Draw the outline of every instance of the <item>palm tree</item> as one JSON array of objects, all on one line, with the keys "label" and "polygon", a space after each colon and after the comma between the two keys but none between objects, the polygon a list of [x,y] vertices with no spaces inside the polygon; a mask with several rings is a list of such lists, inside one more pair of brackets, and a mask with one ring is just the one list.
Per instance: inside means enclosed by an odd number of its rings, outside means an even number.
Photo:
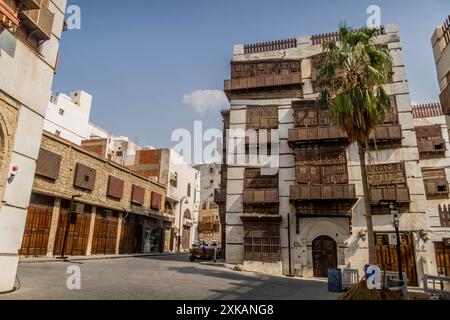
[{"label": "palm tree", "polygon": [[339,34],[341,39],[336,42],[329,42],[322,44],[325,54],[323,67],[319,70],[317,79],[321,90],[319,100],[329,106],[333,123],[347,134],[350,142],[357,144],[361,169],[364,195],[365,213],[367,228],[369,259],[370,264],[376,264],[376,252],[369,189],[367,177],[366,156],[368,149],[368,142],[374,129],[384,121],[385,113],[391,109],[390,99],[383,86],[388,83],[389,75],[388,70],[392,60],[389,50],[376,44],[374,40],[377,33],[376,29],[363,28],[355,31],[341,23]]}]

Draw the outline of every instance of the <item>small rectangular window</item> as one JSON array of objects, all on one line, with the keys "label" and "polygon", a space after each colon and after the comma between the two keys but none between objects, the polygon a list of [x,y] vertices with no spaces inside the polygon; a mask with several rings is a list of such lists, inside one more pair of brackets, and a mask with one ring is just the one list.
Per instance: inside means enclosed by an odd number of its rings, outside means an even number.
[{"label": "small rectangular window", "polygon": [[56,137],[57,136],[61,136],[61,131],[57,130],[55,132]]},{"label": "small rectangular window", "polygon": [[60,108],[59,111],[59,115],[63,116],[65,111],[63,110],[65,109]]}]

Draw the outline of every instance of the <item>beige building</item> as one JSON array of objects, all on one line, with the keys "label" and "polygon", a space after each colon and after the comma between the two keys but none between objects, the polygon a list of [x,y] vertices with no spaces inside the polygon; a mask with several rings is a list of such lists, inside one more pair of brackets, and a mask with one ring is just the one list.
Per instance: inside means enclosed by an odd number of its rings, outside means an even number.
[{"label": "beige building", "polygon": [[432,37],[432,43],[434,56],[436,64],[437,74],[440,88],[441,92],[440,96],[441,104],[444,110],[445,115],[446,114],[450,113],[450,15],[445,22],[441,26],[437,27]]},{"label": "beige building", "polygon": [[18,251],[21,246],[28,206],[30,199],[44,120],[51,92],[52,83],[58,60],[59,44],[63,28],[66,0],[6,0],[0,0],[0,165],[0,270],[0,292],[11,291],[14,287],[19,258]]},{"label": "beige building", "polygon": [[200,173],[200,209],[198,229],[199,237],[200,241],[221,243],[221,233],[222,231],[219,214],[219,208],[218,204],[214,202],[214,193],[216,189],[220,189],[221,185],[221,164],[203,164],[194,166]]},{"label": "beige building", "polygon": [[[161,252],[169,251],[172,229],[175,218],[171,212],[164,212],[165,186],[139,175],[120,165],[50,133],[44,132],[38,159],[36,172],[20,255],[27,257],[40,256],[61,256],[64,241],[66,241],[64,254],[69,256],[86,255],[105,255]],[[68,223],[69,211],[71,219]]]},{"label": "beige building", "polygon": [[[226,184],[220,194],[226,193],[226,201],[222,204],[226,211],[226,259],[228,263],[242,264],[245,269],[305,277],[327,277],[327,268],[334,267],[357,269],[361,272],[368,259],[367,243],[361,174],[356,146],[348,144],[346,137],[332,125],[327,111],[316,104],[318,89],[315,84],[317,71],[321,66],[322,42],[337,39],[338,34],[303,36],[292,39],[260,44],[234,46],[231,67],[231,79],[225,81],[225,91],[231,103],[230,112],[223,112],[225,128],[240,130],[274,130],[277,134],[276,144],[279,148],[278,169],[270,174],[261,170],[262,163],[256,165],[248,161],[238,163],[231,161],[233,153],[228,150],[225,168]],[[378,32],[376,43],[389,49],[393,59],[391,78],[385,89],[391,97],[393,109],[386,117],[384,124],[373,133],[372,150],[367,157],[375,233],[379,265],[385,270],[396,270],[394,228],[390,205],[397,206],[401,214],[400,225],[403,266],[411,285],[418,285],[423,274],[437,274],[433,243],[424,236],[430,229],[429,216],[421,161],[398,25],[384,25]],[[253,142],[239,136],[235,141],[250,148]]]}]

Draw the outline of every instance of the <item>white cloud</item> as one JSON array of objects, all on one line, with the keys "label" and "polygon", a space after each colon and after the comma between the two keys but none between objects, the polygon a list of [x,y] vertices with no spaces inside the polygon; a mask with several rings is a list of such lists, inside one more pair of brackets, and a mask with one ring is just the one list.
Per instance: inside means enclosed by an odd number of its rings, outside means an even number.
[{"label": "white cloud", "polygon": [[219,111],[220,109],[229,108],[229,102],[224,92],[219,90],[197,90],[188,95],[184,95],[183,99],[183,103],[192,107],[200,114],[204,114],[209,111]]}]

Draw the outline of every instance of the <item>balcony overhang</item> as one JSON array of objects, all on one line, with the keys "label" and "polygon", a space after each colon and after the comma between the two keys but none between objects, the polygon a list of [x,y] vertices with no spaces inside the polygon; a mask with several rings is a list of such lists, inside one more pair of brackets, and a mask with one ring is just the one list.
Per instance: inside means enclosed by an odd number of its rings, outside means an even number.
[{"label": "balcony overhang", "polygon": [[0,30],[5,29],[9,29],[14,32],[16,31],[19,26],[20,22],[19,18],[15,15],[15,14],[5,3],[1,2],[0,3]]},{"label": "balcony overhang", "polygon": [[348,142],[347,134],[335,126],[327,126],[325,127],[309,127],[289,129],[289,139],[288,141],[291,146],[305,143],[318,141],[319,142],[327,141],[334,142],[338,141],[341,142]]},{"label": "balcony overhang", "polygon": [[259,222],[276,223],[281,223],[282,219],[282,215],[271,215],[267,214],[267,215],[248,214],[244,214],[240,216],[241,220],[245,223]]},{"label": "balcony overhang", "polygon": [[410,204],[410,195],[408,187],[393,187],[391,188],[387,187],[385,188],[370,188],[371,198],[371,203],[374,204],[390,203],[405,204]]},{"label": "balcony overhang", "polygon": [[357,201],[355,185],[351,184],[345,185],[303,185],[291,186],[290,193],[290,201],[295,202],[306,202],[333,201],[333,200],[340,201],[342,200]]},{"label": "balcony overhang", "polygon": [[273,87],[291,85],[296,85],[303,84],[301,72],[294,73],[283,75],[276,75],[260,76],[241,78],[237,78],[229,80],[225,80],[224,85],[224,91],[229,92],[238,90],[242,90]]},{"label": "balcony overhang", "polygon": [[243,205],[258,205],[275,204],[279,204],[279,196],[278,189],[245,189],[243,193]]}]

